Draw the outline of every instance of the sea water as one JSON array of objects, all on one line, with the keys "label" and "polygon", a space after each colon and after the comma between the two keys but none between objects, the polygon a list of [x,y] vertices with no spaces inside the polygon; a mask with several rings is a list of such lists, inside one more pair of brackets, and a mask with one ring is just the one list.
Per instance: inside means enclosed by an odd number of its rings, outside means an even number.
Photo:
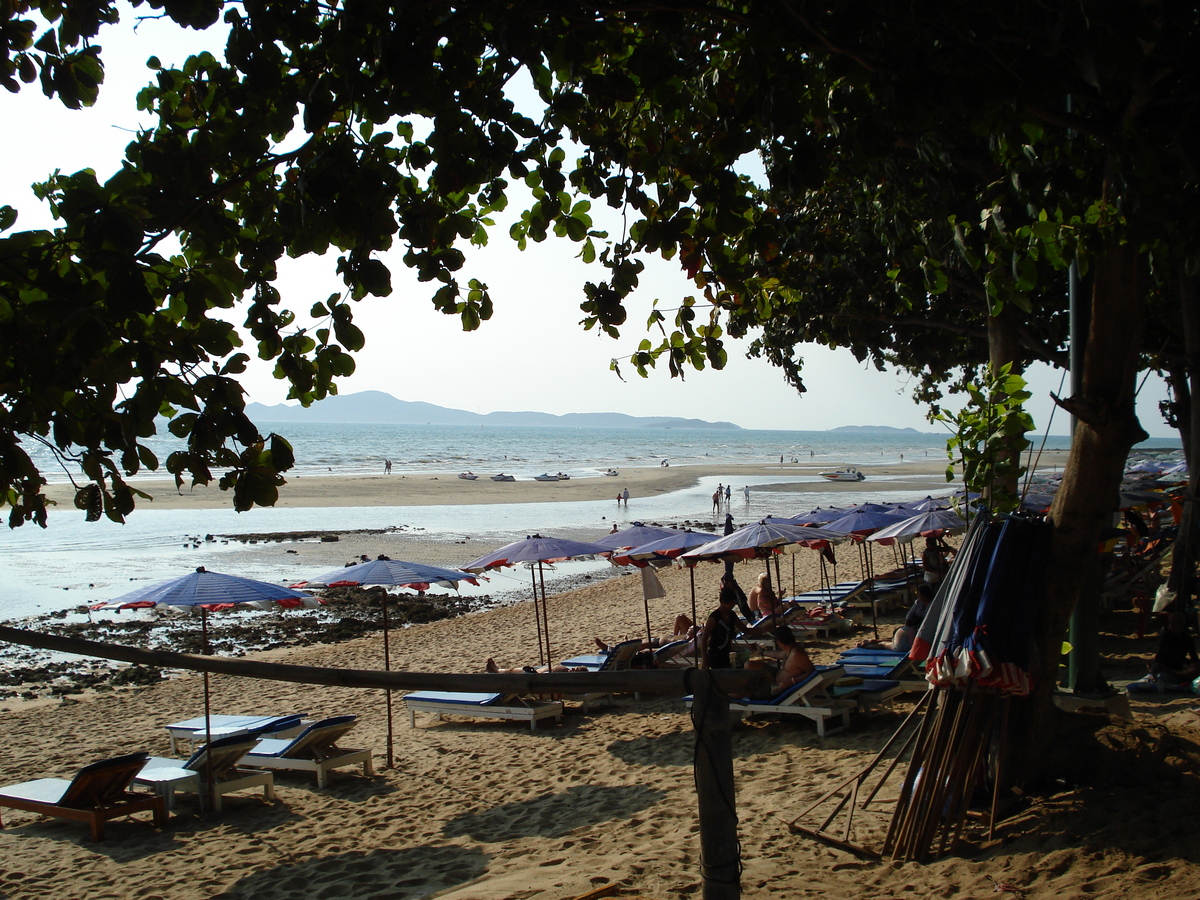
[{"label": "sea water", "polygon": [[[205,510],[136,510],[124,526],[104,520],[89,524],[74,509],[54,510],[48,530],[31,525],[0,531],[0,620],[11,620],[111,599],[150,581],[162,580],[192,570],[199,560],[216,570],[277,583],[298,581],[294,558],[274,562],[257,547],[237,542],[204,542],[202,551],[194,545],[203,535],[392,528],[452,539],[456,535],[490,539],[498,547],[531,533],[605,534],[613,522],[712,520],[711,493],[730,477],[716,475],[686,489],[633,501],[633,507],[618,512],[612,500],[405,507],[279,509],[257,508],[241,515],[228,508]],[[819,468],[945,460],[944,438],[935,434],[672,429],[437,427],[386,425],[288,425],[280,427],[296,449],[294,475],[381,473],[384,458],[392,461],[394,474],[443,473],[469,468],[482,475],[494,469],[525,478],[548,471],[595,478],[608,467],[660,465],[778,464],[780,458],[813,466],[782,469],[778,476],[738,477],[730,509],[739,525],[770,515],[788,516],[808,511],[817,500],[811,495],[757,491],[762,484],[817,482]],[[915,499],[949,492],[944,475],[894,477],[923,485],[919,491],[889,490],[887,476],[870,479],[875,491],[854,494],[854,503]],[[478,590],[492,593],[524,584],[524,576],[509,572]],[[1067,439],[1050,437],[1047,447],[1062,448]],[[156,450],[161,460],[171,448],[164,442]],[[581,568],[608,565],[582,562]]]}]

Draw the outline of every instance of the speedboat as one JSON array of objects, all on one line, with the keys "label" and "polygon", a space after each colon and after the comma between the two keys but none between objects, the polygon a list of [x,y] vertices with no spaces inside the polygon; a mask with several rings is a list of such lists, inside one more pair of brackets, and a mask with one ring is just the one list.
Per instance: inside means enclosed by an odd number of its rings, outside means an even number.
[{"label": "speedboat", "polygon": [[499,482],[515,482],[515,476],[501,473],[496,475],[490,476],[492,481]]},{"label": "speedboat", "polygon": [[458,478],[466,480],[475,480],[479,477],[472,472],[468,471],[466,472],[458,473]]},{"label": "speedboat", "polygon": [[830,481],[843,482],[861,482],[866,478],[859,470],[851,468],[846,468],[840,470],[828,471],[817,473],[822,477]]},{"label": "speedboat", "polygon": [[559,476],[544,473],[533,477],[535,481],[544,482],[555,482],[559,480]]}]

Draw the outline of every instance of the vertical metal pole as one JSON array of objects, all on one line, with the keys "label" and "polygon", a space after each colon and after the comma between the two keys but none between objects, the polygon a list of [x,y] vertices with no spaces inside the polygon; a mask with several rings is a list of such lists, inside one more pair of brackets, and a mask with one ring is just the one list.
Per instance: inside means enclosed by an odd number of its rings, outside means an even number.
[{"label": "vertical metal pole", "polygon": [[[392,690],[388,687],[385,691],[387,734],[386,767],[390,769],[394,768],[393,741],[393,719]],[[389,596],[385,589],[383,597],[383,631],[384,653],[384,671],[390,671],[389,611]]]},{"label": "vertical metal pole", "polygon": [[544,571],[542,562],[538,561],[538,577],[540,582],[543,630],[545,641],[545,664],[548,668],[548,672],[553,667],[552,656],[549,633],[548,614],[548,610],[544,580]]},{"label": "vertical metal pole", "polygon": [[696,737],[694,760],[694,777],[697,795],[701,848],[701,870],[704,900],[738,900],[740,896],[740,853],[737,835],[737,821],[731,732],[728,697],[719,690],[711,671],[692,670],[686,678],[694,690],[691,716]]},{"label": "vertical metal pole", "polygon": [[539,649],[539,655],[541,663],[545,664],[546,660],[544,654],[544,645],[542,633],[542,619],[539,610],[539,600],[537,582],[537,572],[531,565],[530,569],[533,592],[535,619]]}]

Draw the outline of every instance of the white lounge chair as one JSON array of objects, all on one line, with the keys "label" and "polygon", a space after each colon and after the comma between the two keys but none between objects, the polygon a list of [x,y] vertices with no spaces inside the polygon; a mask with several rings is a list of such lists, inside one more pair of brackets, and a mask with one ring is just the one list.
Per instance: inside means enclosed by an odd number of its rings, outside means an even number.
[{"label": "white lounge chair", "polygon": [[420,691],[407,694],[404,698],[409,714],[411,727],[415,727],[415,713],[419,711],[434,713],[440,718],[444,715],[451,714],[481,718],[507,719],[529,721],[531,730],[536,729],[538,722],[549,717],[560,721],[563,713],[563,703],[559,701],[529,700],[513,694],[458,692]]},{"label": "white lounge chair", "polygon": [[346,715],[321,720],[312,723],[293,739],[263,738],[241,759],[241,763],[261,769],[279,769],[312,772],[316,772],[318,788],[327,786],[329,770],[361,764],[364,777],[373,775],[372,755],[370,749],[345,749],[337,746],[337,741],[356,725],[356,716]]},{"label": "white lounge chair", "polygon": [[263,735],[268,734],[274,737],[292,737],[300,733],[307,724],[304,720],[304,713],[281,716],[243,715],[211,715],[207,719],[203,716],[165,725],[171,740],[171,753],[177,753],[179,743],[186,740],[189,744],[187,753],[193,753],[196,744],[208,740],[208,734],[214,740],[225,737],[249,734]]},{"label": "white lounge chair", "polygon": [[[799,715],[814,721],[819,738],[849,725],[849,713],[856,705],[855,701],[836,699],[830,695],[829,688],[840,678],[846,675],[842,666],[819,666],[808,678],[767,699],[744,698],[730,701],[729,707],[731,711],[746,714],[774,713],[784,715]],[[841,718],[841,724],[833,729],[827,728],[826,721]],[[684,698],[689,709],[693,698],[689,696]]]},{"label": "white lounge chair", "polygon": [[209,808],[220,813],[223,794],[252,787],[263,786],[265,799],[271,801],[275,799],[272,773],[265,771],[239,768],[237,764],[242,757],[256,745],[257,738],[253,736],[235,735],[215,740],[197,749],[187,761],[171,758],[149,757],[135,778],[133,783],[150,787],[163,798],[168,812],[173,808],[175,793],[194,793],[199,796],[202,809]]}]

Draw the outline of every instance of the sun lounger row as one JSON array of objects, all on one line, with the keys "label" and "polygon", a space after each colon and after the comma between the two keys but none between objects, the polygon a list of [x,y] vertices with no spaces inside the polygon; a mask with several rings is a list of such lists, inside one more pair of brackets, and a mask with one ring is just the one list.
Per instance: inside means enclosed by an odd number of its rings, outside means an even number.
[{"label": "sun lounger row", "polygon": [[[179,793],[196,794],[202,808],[220,811],[225,793],[262,786],[265,799],[274,800],[274,780],[271,770],[315,772],[319,788],[326,786],[331,769],[361,764],[364,776],[374,774],[370,750],[339,748],[336,743],[356,724],[355,716],[339,716],[313,722],[295,733],[294,717],[258,717],[266,721],[259,730],[219,737],[196,750],[187,760],[154,756],[141,752],[101,761],[81,769],[72,780],[45,778],[0,789],[0,807],[25,810],[89,823],[93,839],[102,841],[104,821],[142,811],[152,811],[156,824],[163,825]],[[280,728],[273,733],[294,732],[294,738],[261,737],[273,724]],[[130,789],[134,784],[152,789],[153,794],[133,793]]]}]

